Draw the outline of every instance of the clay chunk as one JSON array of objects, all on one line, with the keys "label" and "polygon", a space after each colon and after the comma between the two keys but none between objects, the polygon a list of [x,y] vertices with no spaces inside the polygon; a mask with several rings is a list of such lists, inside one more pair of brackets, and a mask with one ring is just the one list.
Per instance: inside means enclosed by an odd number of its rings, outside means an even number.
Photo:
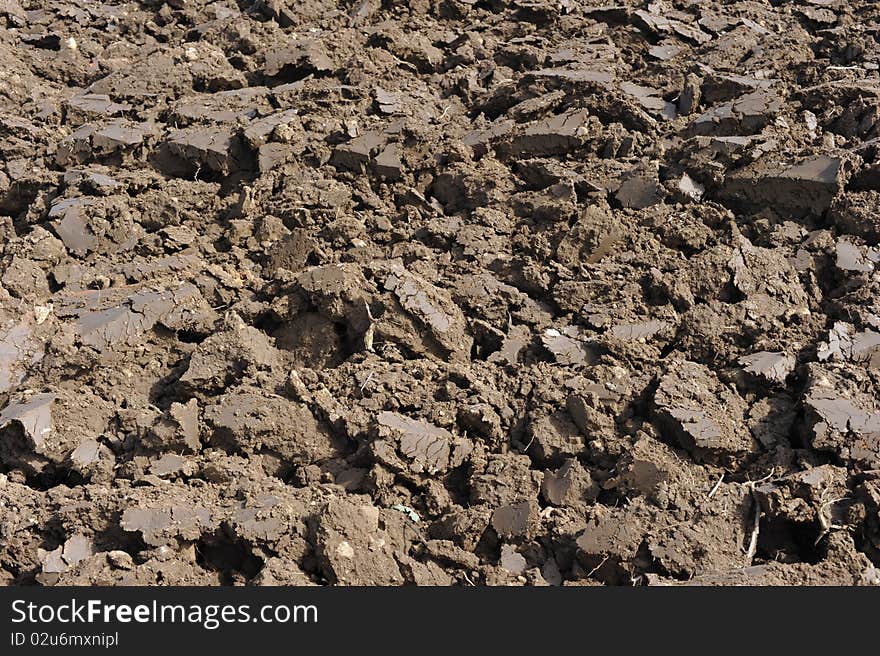
[{"label": "clay chunk", "polygon": [[752,438],[743,421],[746,405],[735,392],[723,386],[714,374],[704,366],[691,362],[683,362],[672,367],[661,377],[654,399],[657,417],[661,425],[677,443],[699,461],[714,462],[734,461],[745,456],[754,449]]}]

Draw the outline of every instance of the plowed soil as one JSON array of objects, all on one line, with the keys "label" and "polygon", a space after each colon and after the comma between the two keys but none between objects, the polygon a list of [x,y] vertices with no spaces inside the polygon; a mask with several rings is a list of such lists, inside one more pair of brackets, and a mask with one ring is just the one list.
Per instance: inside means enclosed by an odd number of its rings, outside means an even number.
[{"label": "plowed soil", "polygon": [[8,584],[281,585],[469,585],[878,584],[880,548],[880,9],[872,0],[635,1],[513,0],[174,0],[168,1],[0,0],[0,581]]}]

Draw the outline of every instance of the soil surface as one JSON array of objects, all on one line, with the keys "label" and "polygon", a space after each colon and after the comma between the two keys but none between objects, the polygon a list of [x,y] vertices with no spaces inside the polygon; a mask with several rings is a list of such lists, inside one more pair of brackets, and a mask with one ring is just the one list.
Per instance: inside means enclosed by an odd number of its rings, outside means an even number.
[{"label": "soil surface", "polygon": [[170,1],[0,0],[0,580],[7,584],[464,585],[877,584],[880,578],[880,363],[880,7],[871,0],[676,1],[474,0],[174,0]]}]

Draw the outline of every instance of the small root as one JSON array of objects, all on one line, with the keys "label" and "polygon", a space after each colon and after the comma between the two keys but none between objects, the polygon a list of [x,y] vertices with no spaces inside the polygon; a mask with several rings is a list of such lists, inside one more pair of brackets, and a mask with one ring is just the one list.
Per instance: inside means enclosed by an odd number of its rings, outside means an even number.
[{"label": "small root", "polygon": [[590,577],[598,571],[608,560],[609,556],[606,554],[596,567],[594,567],[591,571],[587,573],[586,578]]},{"label": "small root", "polygon": [[721,476],[708,494],[707,496],[707,500],[712,498],[717,491],[720,487],[724,479],[724,475],[723,472]]}]

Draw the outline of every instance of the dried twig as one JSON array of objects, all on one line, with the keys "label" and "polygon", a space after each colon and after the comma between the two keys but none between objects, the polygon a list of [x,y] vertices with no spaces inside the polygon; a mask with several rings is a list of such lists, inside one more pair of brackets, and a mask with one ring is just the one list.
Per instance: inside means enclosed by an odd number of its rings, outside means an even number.
[{"label": "dried twig", "polygon": [[717,491],[720,487],[724,479],[724,475],[723,472],[721,476],[708,494],[707,496],[707,500],[712,498]]},{"label": "dried twig", "polygon": [[762,514],[762,509],[755,490],[755,483],[750,481],[747,485],[749,489],[753,502],[754,508],[754,520],[748,548],[746,555],[746,559],[747,565],[751,565],[756,553],[757,549],[760,526],[760,521]]}]

